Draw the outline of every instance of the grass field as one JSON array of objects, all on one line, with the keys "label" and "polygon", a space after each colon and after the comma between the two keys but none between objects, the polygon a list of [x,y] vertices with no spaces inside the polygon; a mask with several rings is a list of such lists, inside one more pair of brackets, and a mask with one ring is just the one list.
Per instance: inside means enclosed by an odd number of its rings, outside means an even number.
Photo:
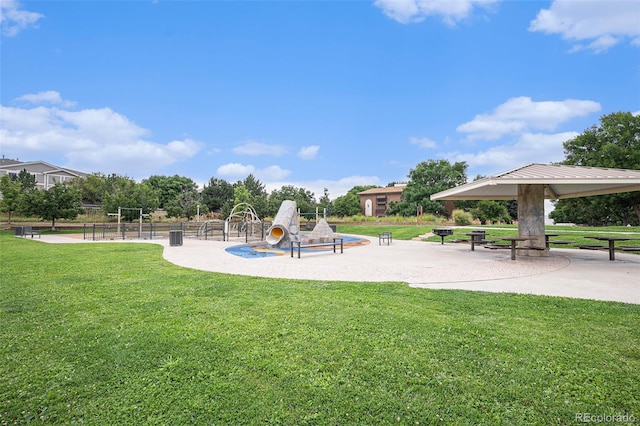
[{"label": "grass field", "polygon": [[282,424],[286,425],[457,424],[576,424],[577,415],[633,416],[640,422],[640,305],[533,296],[416,289],[397,283],[375,284],[255,278],[189,270],[163,261],[160,246],[141,244],[50,245],[1,233],[0,244],[0,424],[176,425],[180,424],[227,425]]},{"label": "grass field", "polygon": [[[546,226],[546,232],[558,234],[557,240],[571,241],[570,245],[552,246],[557,249],[568,248],[575,248],[582,244],[593,244],[598,242],[586,237],[591,236],[614,235],[625,236],[636,239],[640,239],[640,227],[627,227],[617,226],[593,228],[589,227],[553,226]],[[447,226],[429,225],[411,225],[407,226],[391,225],[378,226],[360,225],[339,225],[337,230],[343,233],[376,236],[381,232],[392,232],[393,238],[402,239],[409,239],[427,234],[436,228]],[[474,229],[480,229],[485,230],[488,239],[498,239],[504,236],[514,236],[518,234],[517,225],[491,225],[485,226],[454,227],[454,234],[445,238],[445,242],[455,239],[468,239],[467,233]],[[437,236],[432,236],[424,239],[425,241],[440,242],[441,238]]]}]

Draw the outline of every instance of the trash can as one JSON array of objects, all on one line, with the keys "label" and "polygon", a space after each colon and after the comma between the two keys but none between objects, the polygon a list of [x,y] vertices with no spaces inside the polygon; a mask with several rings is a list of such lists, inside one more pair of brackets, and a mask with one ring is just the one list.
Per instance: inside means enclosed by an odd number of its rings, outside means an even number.
[{"label": "trash can", "polygon": [[172,230],[174,231],[169,231],[169,238],[170,246],[182,246],[183,244],[183,231],[181,230]]},{"label": "trash can", "polygon": [[24,234],[24,227],[20,226],[19,227],[15,227],[13,228],[14,232],[14,236],[23,236]]}]

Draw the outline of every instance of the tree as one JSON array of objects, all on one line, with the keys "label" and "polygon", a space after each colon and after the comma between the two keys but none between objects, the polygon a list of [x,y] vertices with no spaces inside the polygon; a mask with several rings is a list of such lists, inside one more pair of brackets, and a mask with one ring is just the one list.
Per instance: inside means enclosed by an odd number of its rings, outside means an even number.
[{"label": "tree", "polygon": [[333,202],[333,208],[332,215],[340,217],[352,216],[362,214],[362,211],[359,198],[357,194],[372,188],[378,188],[374,185],[364,186],[356,186],[350,189],[345,195],[337,197]]},{"label": "tree", "polygon": [[[601,117],[599,126],[592,126],[581,134],[563,144],[566,158],[561,164],[572,165],[640,170],[640,115],[634,115],[629,112],[618,112]],[[640,191],[634,192],[596,196],[557,201],[555,209],[549,216],[557,222],[572,222],[593,225],[620,224],[640,225]]]},{"label": "tree", "polygon": [[75,179],[74,182],[78,186],[81,191],[83,201],[92,204],[100,204],[107,190],[108,185],[107,183],[108,177],[100,173],[94,173],[82,178]]},{"label": "tree", "polygon": [[259,217],[264,217],[268,215],[268,195],[263,184],[251,174],[249,174],[242,183],[249,193],[249,199],[248,203],[251,204]]},{"label": "tree", "polygon": [[[489,222],[493,223],[498,222],[511,223],[516,220],[518,215],[517,200],[495,201],[497,200],[458,200],[454,202],[456,208],[471,213],[474,218],[479,219],[482,224]],[[482,175],[475,175],[474,182],[486,177]]]},{"label": "tree", "polygon": [[243,203],[249,203],[250,201],[250,195],[251,195],[248,189],[242,184],[234,186],[234,205],[237,205]]},{"label": "tree", "polygon": [[234,190],[233,185],[222,179],[212,178],[209,181],[208,185],[205,185],[201,194],[201,201],[206,207],[208,211],[214,212],[221,211],[226,202],[234,198]]},{"label": "tree", "polygon": [[[157,193],[148,185],[136,182],[130,178],[116,175],[110,175],[107,180],[107,191],[104,195],[102,203],[103,210],[107,213],[116,213],[119,208],[142,209],[143,214],[149,214],[155,211],[158,207],[159,203]],[[133,211],[122,211],[122,219],[130,222],[139,218],[139,212]]]},{"label": "tree", "polygon": [[[198,199],[197,183],[190,178],[176,175],[170,177],[164,176],[154,175],[142,181],[143,184],[147,184],[157,193],[158,197],[159,208],[166,209],[169,204],[181,207],[184,199],[189,199],[194,200]],[[184,206],[178,216],[183,216],[186,212]]]},{"label": "tree", "polygon": [[315,201],[314,194],[307,190],[290,185],[283,185],[280,190],[273,190],[269,196],[268,201],[268,215],[274,217],[277,213],[281,205],[284,200],[290,200],[295,201],[298,209],[303,213],[307,213],[315,211]]},{"label": "tree", "polygon": [[402,201],[391,204],[388,214],[398,214],[404,216],[412,216],[416,214],[418,204],[423,207],[423,212],[439,215],[447,215],[443,201],[432,201],[430,198],[431,195],[465,183],[467,179],[466,174],[467,165],[466,162],[457,162],[452,165],[448,160],[429,160],[420,163],[408,173],[409,181],[403,192],[403,197]]},{"label": "tree", "polygon": [[323,188],[323,196],[319,198],[318,204],[318,208],[322,210],[323,211],[327,210],[326,211],[327,216],[331,216],[332,212],[332,203],[329,196],[329,192],[327,188]]},{"label": "tree", "polygon": [[33,190],[29,192],[29,202],[32,212],[44,220],[52,220],[51,230],[55,232],[55,224],[57,219],[75,219],[79,214],[83,213],[82,204],[82,194],[77,186],[65,183],[58,183],[46,191]]},{"label": "tree", "polygon": [[476,206],[473,210],[474,217],[480,220],[481,224],[485,224],[488,222],[493,223],[500,222],[511,223],[511,217],[508,210],[507,211],[506,201],[484,200],[478,201]]},{"label": "tree", "polygon": [[2,196],[0,199],[0,211],[8,213],[8,224],[11,224],[12,214],[16,212],[21,208],[23,201],[23,192],[19,181],[10,179],[8,175],[4,174],[0,179],[0,192]]},{"label": "tree", "polygon": [[16,181],[20,184],[22,191],[28,191],[36,189],[36,185],[37,183],[35,175],[33,175],[25,169],[22,169],[14,179]]},{"label": "tree", "polygon": [[267,196],[267,193],[263,184],[251,174],[249,174],[242,183],[249,192],[251,197],[262,196]]},{"label": "tree", "polygon": [[362,213],[358,196],[355,194],[350,192],[342,196],[336,198],[333,203],[333,210],[332,215],[340,217],[344,217],[357,215]]}]

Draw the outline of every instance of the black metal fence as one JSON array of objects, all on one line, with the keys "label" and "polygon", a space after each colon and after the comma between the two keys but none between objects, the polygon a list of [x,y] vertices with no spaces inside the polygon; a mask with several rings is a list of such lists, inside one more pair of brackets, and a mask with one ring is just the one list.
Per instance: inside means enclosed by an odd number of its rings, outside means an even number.
[{"label": "black metal fence", "polygon": [[264,240],[266,231],[271,224],[263,222],[257,223],[236,222],[227,224],[226,222],[182,222],[180,223],[119,223],[85,224],[83,231],[85,240],[99,241],[137,239],[168,239],[171,231],[182,231],[183,238],[191,238],[223,241],[238,240],[247,242]]}]

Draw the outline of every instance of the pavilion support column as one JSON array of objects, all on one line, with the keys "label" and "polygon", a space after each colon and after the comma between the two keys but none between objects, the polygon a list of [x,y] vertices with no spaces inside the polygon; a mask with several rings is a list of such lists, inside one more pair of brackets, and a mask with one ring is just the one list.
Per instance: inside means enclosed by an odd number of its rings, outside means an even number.
[{"label": "pavilion support column", "polygon": [[[520,242],[519,246],[518,254],[528,256],[549,256],[548,250],[545,246],[544,197],[544,185],[536,184],[520,184],[518,187],[518,233],[519,237],[533,238],[534,239]],[[526,249],[526,247],[531,247],[544,248],[544,250],[536,250]]]}]

